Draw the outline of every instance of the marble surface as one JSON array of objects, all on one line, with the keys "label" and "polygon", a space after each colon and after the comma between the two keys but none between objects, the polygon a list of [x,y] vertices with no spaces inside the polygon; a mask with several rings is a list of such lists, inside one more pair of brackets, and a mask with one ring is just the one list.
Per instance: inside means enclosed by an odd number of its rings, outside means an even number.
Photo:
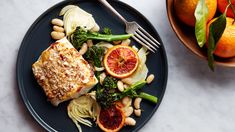
[{"label": "marble surface", "polygon": [[[167,52],[169,67],[169,75],[168,84],[164,98],[158,110],[151,119],[140,131],[157,132],[235,132],[235,83],[234,79],[235,75],[235,68],[216,67],[216,71],[214,73],[209,70],[206,62],[195,56],[182,45],[172,30],[169,24],[166,11],[165,0],[126,0],[124,1],[137,9],[147,17],[155,27],[159,33],[164,43]],[[27,30],[37,17],[47,9],[60,1],[54,0],[1,0],[0,17],[0,29],[1,33],[0,38],[0,42],[1,46],[0,51],[0,115],[0,131],[5,131],[14,132],[19,131],[23,132],[44,131],[29,114],[21,99],[16,82],[15,71],[16,60],[19,47],[24,36]]]}]

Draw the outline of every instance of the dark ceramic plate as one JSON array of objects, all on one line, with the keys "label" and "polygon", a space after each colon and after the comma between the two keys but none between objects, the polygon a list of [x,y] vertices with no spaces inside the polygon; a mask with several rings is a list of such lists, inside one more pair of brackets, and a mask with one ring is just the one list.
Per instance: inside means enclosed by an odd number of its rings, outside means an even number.
[{"label": "dark ceramic plate", "polygon": [[[27,108],[30,113],[41,126],[48,131],[64,131],[68,132],[77,131],[76,127],[67,115],[66,109],[68,102],[64,102],[57,107],[53,107],[47,100],[45,95],[43,91],[34,78],[31,68],[32,64],[37,60],[43,50],[45,50],[50,44],[54,42],[50,37],[50,33],[52,30],[52,26],[50,22],[53,18],[57,17],[61,9],[65,6],[69,4],[77,4],[83,9],[92,14],[97,22],[101,27],[110,27],[114,33],[124,33],[125,29],[123,24],[117,18],[112,16],[110,12],[95,0],[78,0],[74,1],[65,1],[58,4],[54,6],[41,15],[34,23],[28,31],[23,40],[19,51],[17,63],[17,79],[20,93],[25,104]],[[148,20],[142,15],[137,11],[128,5],[119,1],[112,0],[108,1],[128,20],[133,21],[137,21],[141,25],[157,39],[162,45],[156,54],[150,53],[148,56],[147,65],[149,69],[149,73],[153,73],[156,77],[154,81],[151,85],[145,86],[143,89],[145,92],[150,93],[160,98],[157,104],[153,104],[146,101],[142,102],[141,107],[143,110],[141,118],[136,118],[137,124],[133,127],[124,127],[121,131],[136,131],[140,129],[151,117],[158,108],[163,97],[166,86],[167,80],[167,67],[167,60],[164,47],[162,42],[158,34]],[[100,129],[94,124],[92,128],[87,127],[82,125],[83,130],[92,132],[95,131],[100,131]],[[133,41],[132,43],[139,47],[141,46]]]}]

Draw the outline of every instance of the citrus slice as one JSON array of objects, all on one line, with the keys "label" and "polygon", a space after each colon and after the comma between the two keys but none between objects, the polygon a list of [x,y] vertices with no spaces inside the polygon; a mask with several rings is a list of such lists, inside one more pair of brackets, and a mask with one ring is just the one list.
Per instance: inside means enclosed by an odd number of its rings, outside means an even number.
[{"label": "citrus slice", "polygon": [[106,70],[110,75],[115,77],[118,78],[124,78],[129,76],[134,73],[134,72],[137,68],[139,63],[139,59],[138,55],[134,49],[128,46],[120,45],[116,46],[115,46],[109,49],[105,55],[104,60],[104,66]]},{"label": "citrus slice", "polygon": [[100,113],[97,120],[98,125],[103,131],[108,132],[116,132],[120,130],[123,126],[125,121],[125,116],[123,111],[118,107],[115,105],[105,109],[101,109]]}]

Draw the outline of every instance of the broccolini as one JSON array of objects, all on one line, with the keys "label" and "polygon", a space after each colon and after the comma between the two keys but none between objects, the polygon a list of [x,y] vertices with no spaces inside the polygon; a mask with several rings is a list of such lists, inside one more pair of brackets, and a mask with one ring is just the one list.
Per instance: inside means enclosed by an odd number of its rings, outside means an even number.
[{"label": "broccolini", "polygon": [[90,39],[93,40],[97,40],[110,42],[120,40],[124,40],[129,38],[133,35],[131,34],[127,34],[117,35],[107,34],[108,32],[112,33],[106,29],[108,31],[104,31],[106,32],[106,34],[102,34],[97,32],[87,31],[80,27],[77,27],[75,31],[71,36],[71,41],[74,47],[78,49],[80,49],[84,42],[85,42]]}]

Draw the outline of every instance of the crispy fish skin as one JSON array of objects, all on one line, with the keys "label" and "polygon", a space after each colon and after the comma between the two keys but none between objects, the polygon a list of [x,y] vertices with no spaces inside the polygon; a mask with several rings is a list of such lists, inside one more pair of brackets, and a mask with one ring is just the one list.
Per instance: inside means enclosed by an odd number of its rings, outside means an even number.
[{"label": "crispy fish skin", "polygon": [[58,41],[54,43],[48,48],[43,52],[39,58],[32,66],[33,73],[36,79],[39,84],[43,89],[48,99],[54,106],[58,106],[58,104],[62,102],[79,96],[88,92],[98,82],[90,65],[84,59],[79,53],[66,38]]}]

